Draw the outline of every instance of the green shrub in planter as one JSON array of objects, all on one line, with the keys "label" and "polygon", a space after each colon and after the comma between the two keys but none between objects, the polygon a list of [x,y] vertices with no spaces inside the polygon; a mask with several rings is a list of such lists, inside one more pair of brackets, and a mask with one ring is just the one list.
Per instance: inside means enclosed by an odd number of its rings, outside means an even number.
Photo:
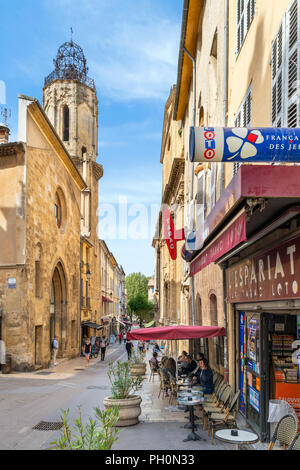
[{"label": "green shrub in planter", "polygon": [[108,376],[111,383],[111,391],[113,399],[126,399],[128,398],[141,388],[143,378],[139,376],[132,376],[130,372],[130,363],[117,361],[116,363],[110,363],[109,365]]},{"label": "green shrub in planter", "polygon": [[103,411],[98,408],[95,408],[96,414],[96,421],[89,417],[89,422],[84,426],[82,422],[82,416],[80,407],[79,409],[79,416],[74,422],[74,427],[70,426],[68,421],[69,413],[69,409],[63,410],[61,418],[63,426],[60,432],[61,434],[59,439],[51,443],[53,450],[110,450],[114,442],[117,441],[118,430],[114,427],[119,417],[119,410],[117,406],[113,406],[110,408]]}]

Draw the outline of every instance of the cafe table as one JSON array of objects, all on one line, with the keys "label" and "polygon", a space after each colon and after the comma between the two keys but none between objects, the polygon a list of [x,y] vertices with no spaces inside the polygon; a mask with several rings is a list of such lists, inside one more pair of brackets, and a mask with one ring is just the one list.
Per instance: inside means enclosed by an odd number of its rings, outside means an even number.
[{"label": "cafe table", "polygon": [[[245,445],[248,444],[253,444],[257,442],[258,442],[259,438],[254,432],[252,432],[245,430],[235,429],[231,429],[225,428],[227,429],[223,429],[216,431],[215,435],[216,439],[217,439],[223,442],[234,444],[236,445],[236,450],[240,450],[239,446],[243,444]],[[231,435],[232,431],[237,431],[237,436]]]},{"label": "cafe table", "polygon": [[185,425],[184,427],[189,427],[191,428],[191,432],[183,442],[193,441],[200,440],[204,440],[194,431],[198,428],[197,427],[195,423],[194,406],[197,405],[201,404],[201,398],[199,397],[187,396],[182,398],[178,397],[178,403],[188,407],[189,411],[189,416],[190,420],[189,425]]}]

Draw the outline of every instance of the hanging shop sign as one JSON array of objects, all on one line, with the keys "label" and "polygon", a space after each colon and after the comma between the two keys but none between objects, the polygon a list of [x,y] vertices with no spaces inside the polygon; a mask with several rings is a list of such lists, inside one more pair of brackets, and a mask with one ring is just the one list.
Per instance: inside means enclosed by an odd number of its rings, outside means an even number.
[{"label": "hanging shop sign", "polygon": [[255,257],[248,258],[226,270],[226,290],[227,299],[228,303],[277,300],[296,299],[300,299],[300,235],[279,244],[275,247],[254,256]]},{"label": "hanging shop sign", "polygon": [[184,238],[184,232],[181,228],[181,230],[175,230],[175,228],[173,218],[169,209],[165,209],[164,212],[164,234],[167,246],[172,260],[176,260],[177,256],[177,242],[183,240]]},{"label": "hanging shop sign", "polygon": [[191,162],[300,162],[300,128],[239,128],[207,127],[192,127],[190,130],[190,146],[189,153]]},{"label": "hanging shop sign", "polygon": [[190,276],[192,276],[204,269],[207,266],[218,259],[222,256],[227,253],[242,242],[247,240],[246,231],[246,216],[244,212],[212,243],[212,244],[191,263],[190,272]]}]

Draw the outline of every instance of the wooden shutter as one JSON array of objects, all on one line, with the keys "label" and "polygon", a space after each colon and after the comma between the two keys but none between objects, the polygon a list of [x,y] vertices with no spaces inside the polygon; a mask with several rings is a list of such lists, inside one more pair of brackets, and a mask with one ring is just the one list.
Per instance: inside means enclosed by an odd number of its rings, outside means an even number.
[{"label": "wooden shutter", "polygon": [[255,0],[237,0],[237,53],[239,53],[251,24],[255,13]]},{"label": "wooden shutter", "polygon": [[299,13],[299,0],[295,0],[287,11],[286,18],[286,31],[287,37],[285,53],[286,53],[286,73],[287,85],[285,88],[285,94],[287,94],[287,127],[298,127],[300,122],[299,115],[299,105],[297,97],[297,92],[299,81]]}]

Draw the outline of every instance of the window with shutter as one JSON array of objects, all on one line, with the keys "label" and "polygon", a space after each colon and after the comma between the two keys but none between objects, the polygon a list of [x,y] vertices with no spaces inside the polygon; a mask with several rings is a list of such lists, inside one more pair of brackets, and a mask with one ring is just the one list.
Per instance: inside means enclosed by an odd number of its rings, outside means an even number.
[{"label": "window with shutter", "polygon": [[[235,125],[235,127],[251,127],[252,115],[252,86],[251,84],[238,110],[236,114]],[[237,173],[239,168],[240,168],[241,164],[242,163],[238,162],[233,164],[233,177]]]},{"label": "window with shutter", "polygon": [[253,19],[255,14],[255,0],[237,0],[237,53],[239,53],[241,49],[246,36],[250,28]]},{"label": "window with shutter", "polygon": [[294,0],[286,12],[283,18],[278,32],[272,44],[272,58],[271,62],[272,66],[272,81],[271,88],[272,92],[271,99],[271,123],[273,127],[298,127],[300,123],[300,106],[298,98],[299,76],[300,35],[299,31],[300,25],[300,0]]}]

